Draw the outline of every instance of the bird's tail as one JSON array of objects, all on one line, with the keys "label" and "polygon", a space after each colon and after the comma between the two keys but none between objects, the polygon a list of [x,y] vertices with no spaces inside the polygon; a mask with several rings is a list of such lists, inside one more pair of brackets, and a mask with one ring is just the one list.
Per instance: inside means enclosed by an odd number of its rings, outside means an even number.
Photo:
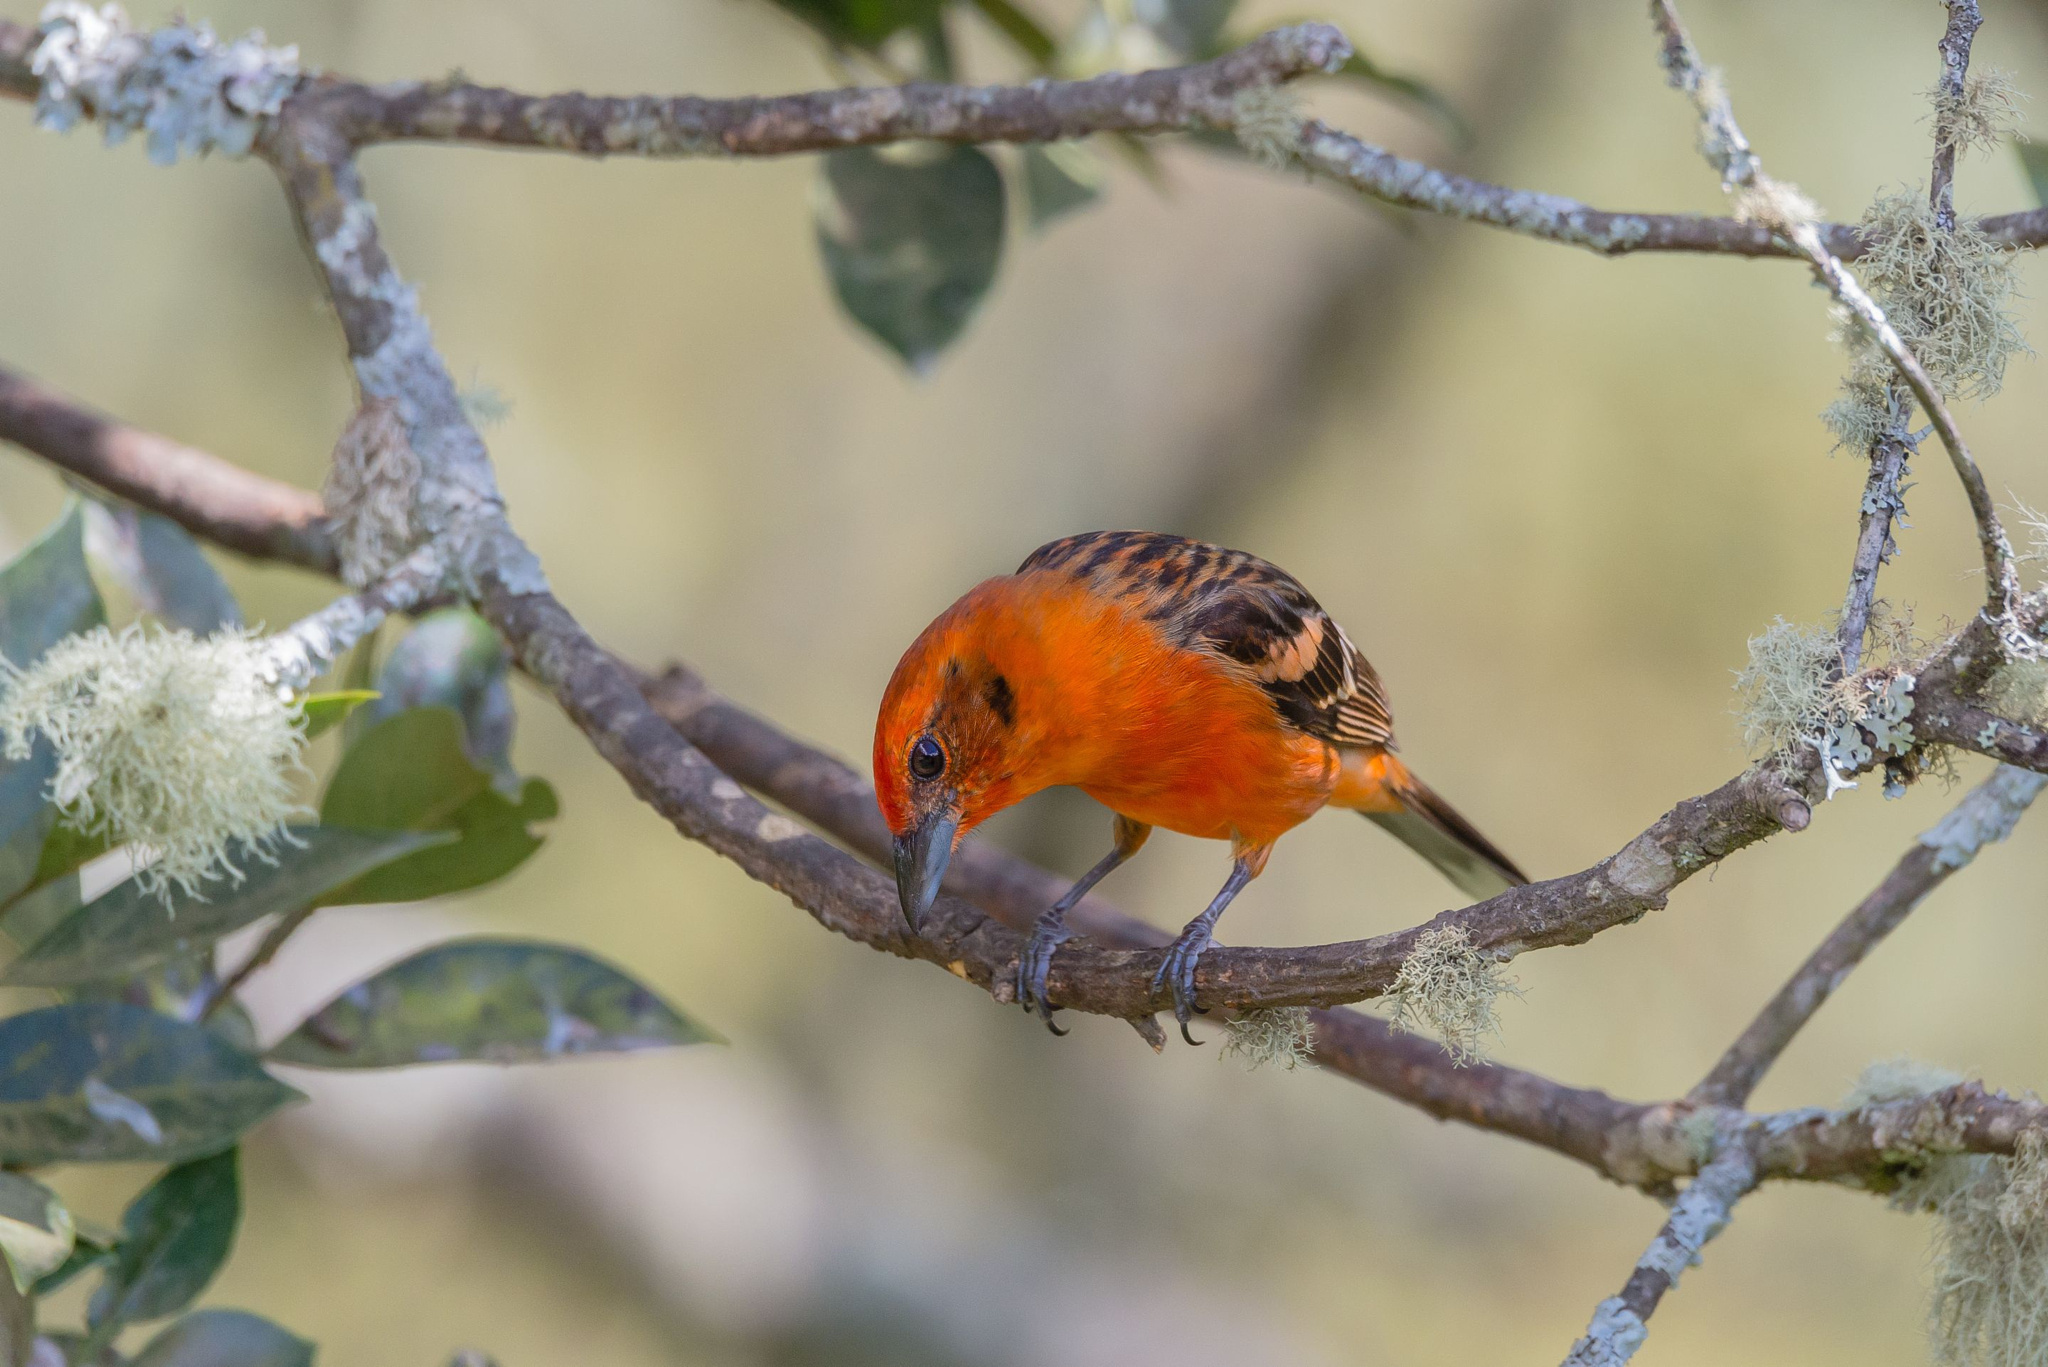
[{"label": "bird's tail", "polygon": [[1344,771],[1330,804],[1356,810],[1384,828],[1444,874],[1457,888],[1481,900],[1530,881],[1520,868],[1393,754],[1352,752],[1345,757]]}]

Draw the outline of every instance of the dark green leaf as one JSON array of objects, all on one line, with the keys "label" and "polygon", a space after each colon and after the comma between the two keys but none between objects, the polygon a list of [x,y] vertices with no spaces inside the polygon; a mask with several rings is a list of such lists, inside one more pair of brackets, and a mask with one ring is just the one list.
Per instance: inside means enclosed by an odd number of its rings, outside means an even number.
[{"label": "dark green leaf", "polygon": [[899,31],[927,28],[937,21],[944,0],[775,0],[778,5],[814,29],[835,46],[873,50]]},{"label": "dark green leaf", "polygon": [[0,983],[18,986],[68,986],[120,978],[202,947],[269,914],[298,910],[371,871],[448,840],[437,833],[353,829],[326,825],[290,828],[294,843],[278,845],[273,863],[247,859],[242,882],[215,892],[206,900],[177,896],[168,912],[159,897],[129,878],[68,915],[0,973]]},{"label": "dark green leaf", "polygon": [[34,944],[83,904],[80,868],[107,851],[103,836],[84,834],[66,822],[58,821],[47,832],[29,888],[10,901],[0,902],[0,930],[17,945]]},{"label": "dark green leaf", "polygon": [[842,304],[857,322],[903,357],[915,372],[923,373],[964,328],[994,280],[1003,247],[1005,204],[1002,178],[988,155],[973,147],[910,146],[885,152],[864,148],[835,151],[824,158],[816,210],[817,235],[825,264]]},{"label": "dark green leaf", "polygon": [[1024,147],[1022,151],[1023,178],[1030,225],[1040,231],[1060,217],[1094,203],[1100,197],[1104,174],[1100,161],[1076,142]]},{"label": "dark green leaf", "polygon": [[55,751],[41,735],[36,736],[27,760],[9,762],[0,759],[0,907],[34,884],[44,842],[55,819],[55,810],[44,798],[56,766]]},{"label": "dark green leaf", "polygon": [[497,633],[482,617],[466,607],[441,609],[423,617],[391,652],[374,685],[381,697],[350,718],[348,733],[351,743],[376,725],[404,711],[431,706],[450,708],[463,719],[466,751],[476,765],[496,775],[515,794],[517,781],[511,770],[509,756],[514,726],[514,708],[509,683],[510,657]]},{"label": "dark green leaf", "polygon": [[123,1216],[121,1236],[104,1279],[89,1301],[87,1323],[95,1329],[162,1318],[183,1309],[202,1292],[228,1258],[240,1213],[238,1151],[233,1148],[180,1164],[164,1173],[132,1202]]},{"label": "dark green leaf", "polygon": [[436,946],[384,969],[327,1004],[267,1053],[273,1061],[328,1068],[377,1068],[456,1060],[480,1060],[505,1063],[719,1040],[715,1034],[684,1017],[617,969],[576,949],[524,941],[477,937]]},{"label": "dark green leaf", "polygon": [[2048,144],[2029,142],[2014,142],[2014,147],[2038,205],[2048,206]]},{"label": "dark green leaf", "polygon": [[340,723],[362,704],[375,700],[380,695],[373,689],[352,689],[308,695],[301,701],[308,739],[316,737]]},{"label": "dark green leaf", "polygon": [[1340,70],[1341,75],[1357,80],[1412,103],[1435,118],[1460,145],[1470,145],[1475,138],[1471,127],[1451,101],[1431,85],[1417,78],[1385,69],[1361,52],[1355,51]]},{"label": "dark green leaf", "polygon": [[1229,45],[1223,38],[1223,31],[1237,0],[1165,0],[1147,7],[1153,14],[1145,23],[1168,50],[1186,60],[1197,61],[1220,55]]},{"label": "dark green leaf", "polygon": [[74,1247],[75,1233],[73,1218],[56,1195],[40,1183],[16,1172],[0,1172],[0,1256],[4,1256],[15,1290],[26,1292],[68,1259]]},{"label": "dark green leaf", "polygon": [[161,1331],[131,1361],[131,1367],[311,1367],[314,1359],[314,1345],[253,1314],[239,1310],[207,1309],[189,1315]]},{"label": "dark green leaf", "polygon": [[461,720],[445,707],[426,707],[403,712],[378,724],[351,744],[331,780],[322,801],[322,822],[363,828],[456,832],[457,842],[425,850],[383,867],[320,899],[322,904],[410,901],[465,890],[501,877],[526,859],[542,842],[528,830],[530,824],[553,819],[558,810],[553,790],[542,780],[528,780],[515,803],[493,789],[491,776],[468,759]]},{"label": "dark green leaf", "polygon": [[[0,659],[25,669],[56,641],[105,622],[104,608],[89,573],[83,551],[83,516],[75,500],[48,531],[14,560],[0,568]],[[26,761],[0,760],[0,905],[35,882],[30,876],[54,815],[44,796],[55,766],[54,751],[39,739]]]},{"label": "dark green leaf", "polygon": [[976,9],[1042,71],[1050,72],[1056,64],[1058,41],[1039,21],[1010,0],[973,0]]},{"label": "dark green leaf", "polygon": [[125,1003],[89,1000],[66,1003],[0,1020],[0,1162],[28,1165],[68,1161],[177,1161],[219,1150],[298,1094],[263,1071],[257,1061],[204,1028],[177,1022]]},{"label": "dark green leaf", "polygon": [[119,503],[93,503],[87,510],[88,542],[93,553],[144,612],[200,636],[243,623],[235,597],[194,540],[181,526],[159,515]]},{"label": "dark green leaf", "polygon": [[0,569],[0,656],[19,668],[26,668],[57,640],[105,623],[105,611],[88,569],[83,550],[83,513],[75,499],[56,523],[18,557]]}]

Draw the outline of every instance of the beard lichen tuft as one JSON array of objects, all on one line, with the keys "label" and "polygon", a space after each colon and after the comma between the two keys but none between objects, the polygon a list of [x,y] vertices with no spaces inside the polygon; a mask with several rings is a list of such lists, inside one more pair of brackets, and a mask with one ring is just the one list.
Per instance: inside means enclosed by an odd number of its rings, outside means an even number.
[{"label": "beard lichen tuft", "polygon": [[1928,1095],[1965,1082],[1965,1074],[1937,1065],[1928,1064],[1902,1055],[1894,1058],[1874,1061],[1864,1068],[1842,1102],[1841,1109],[1849,1111]]},{"label": "beard lichen tuft", "polygon": [[1224,1020],[1227,1039],[1219,1057],[1240,1057],[1248,1068],[1254,1070],[1270,1063],[1290,1071],[1309,1061],[1312,1043],[1309,1011],[1305,1006],[1250,1010]]},{"label": "beard lichen tuft", "polygon": [[1460,926],[1424,931],[1405,960],[1387,994],[1395,1027],[1440,1038],[1459,1067],[1482,1057],[1486,1041],[1501,1034],[1494,1003],[1502,994],[1521,995],[1516,983],[1472,946],[1468,932]]},{"label": "beard lichen tuft", "polygon": [[1801,745],[1812,745],[1826,732],[1842,660],[1841,650],[1832,632],[1817,624],[1790,623],[1778,617],[1771,626],[1748,642],[1749,662],[1736,676],[1744,743],[1753,755],[1767,754]]},{"label": "beard lichen tuft", "polygon": [[1290,88],[1274,85],[1256,85],[1240,91],[1232,98],[1232,129],[1239,142],[1256,161],[1272,169],[1283,169],[1293,164],[1299,152],[1304,121],[1298,98]]},{"label": "beard lichen tuft", "polygon": [[2048,1135],[2033,1129],[2020,1134],[2011,1157],[1959,1154],[1938,1158],[1896,1192],[1892,1203],[1903,1210],[1930,1212],[1938,1220],[1932,1239],[1928,1328],[1934,1362],[1950,1367],[2036,1367],[2048,1358]]},{"label": "beard lichen tuft", "polygon": [[[1952,398],[1984,398],[1998,392],[2010,357],[2029,351],[2011,310],[2020,280],[2021,256],[1997,244],[1971,219],[1959,218],[1953,232],[1940,231],[1924,191],[1901,190],[1881,193],[1865,213],[1858,228],[1868,247],[1856,263],[1867,289],[1943,393]],[[1855,346],[1851,382],[1889,378],[1891,364],[1871,346]]]},{"label": "beard lichen tuft", "polygon": [[2019,103],[2026,98],[2011,73],[1993,70],[1968,76],[1960,92],[1952,92],[1939,87],[1929,92],[1937,143],[1953,145],[1959,154],[1977,151],[1994,151],[2016,135],[2019,119]]},{"label": "beard lichen tuft", "polygon": [[116,634],[105,627],[62,639],[26,670],[0,661],[0,753],[17,760],[27,757],[35,735],[46,738],[58,757],[48,796],[67,823],[112,845],[132,845],[140,863],[138,883],[170,904],[172,888],[196,897],[205,881],[242,878],[237,859],[268,859],[288,820],[302,813],[293,781],[305,739],[300,710],[265,679],[263,643],[244,630],[227,630],[202,639],[181,630],[130,626]]}]

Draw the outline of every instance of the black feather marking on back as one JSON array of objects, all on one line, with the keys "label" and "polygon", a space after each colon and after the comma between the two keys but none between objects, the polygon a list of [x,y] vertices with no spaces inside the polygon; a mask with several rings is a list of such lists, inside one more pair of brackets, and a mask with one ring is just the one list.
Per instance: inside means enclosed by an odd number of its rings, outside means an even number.
[{"label": "black feather marking on back", "polygon": [[1130,531],[1083,533],[1046,544],[1025,560],[1018,573],[1059,570],[1088,581],[1096,591],[1132,599],[1145,619],[1157,623],[1180,646],[1212,652],[1251,672],[1287,725],[1335,744],[1393,749],[1392,722],[1384,690],[1375,671],[1305,588],[1289,574],[1259,557],[1170,534]]}]

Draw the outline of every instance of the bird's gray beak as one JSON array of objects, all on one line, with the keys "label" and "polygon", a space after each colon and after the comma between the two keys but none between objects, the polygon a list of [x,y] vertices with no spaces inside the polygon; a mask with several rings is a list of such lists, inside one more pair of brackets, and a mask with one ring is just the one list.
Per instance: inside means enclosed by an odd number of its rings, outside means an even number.
[{"label": "bird's gray beak", "polygon": [[920,932],[923,918],[935,899],[952,854],[959,823],[959,814],[949,808],[940,808],[925,816],[912,830],[894,840],[894,867],[904,916],[913,935]]}]

